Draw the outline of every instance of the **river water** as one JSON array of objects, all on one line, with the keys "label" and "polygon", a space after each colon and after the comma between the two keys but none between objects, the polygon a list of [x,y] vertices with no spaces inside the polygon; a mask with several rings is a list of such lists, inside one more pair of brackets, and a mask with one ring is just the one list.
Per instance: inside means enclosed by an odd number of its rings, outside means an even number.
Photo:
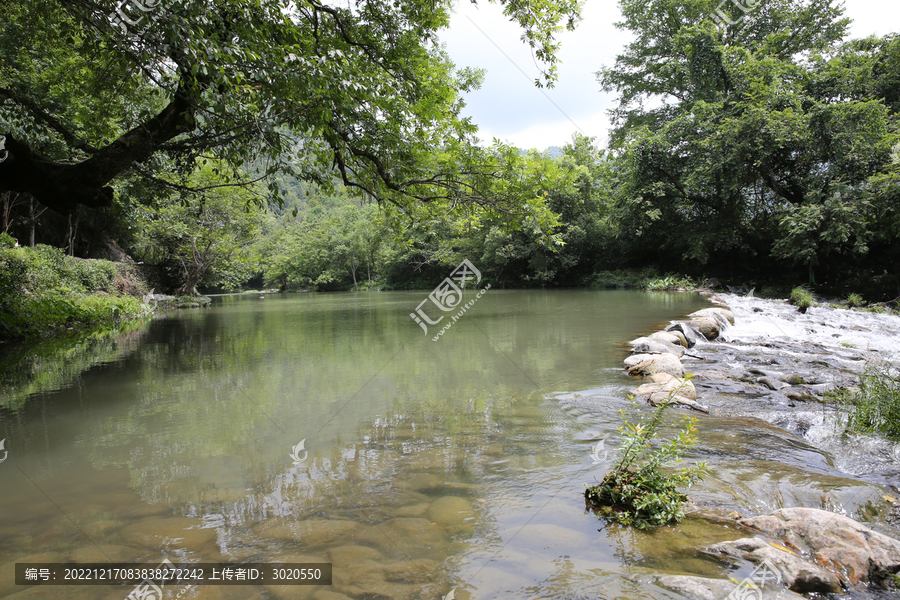
[{"label": "river water", "polygon": [[[664,599],[681,597],[654,585],[648,576],[663,572],[742,579],[753,567],[714,560],[696,549],[744,533],[699,518],[646,533],[604,523],[584,510],[583,485],[599,480],[614,459],[620,415],[633,382],[620,371],[628,341],[709,304],[699,295],[616,291],[488,291],[435,342],[409,317],[428,292],[222,296],[208,309],[180,311],[120,335],[6,355],[0,389],[0,434],[9,456],[0,465],[0,598],[124,599],[131,589],[103,586],[14,586],[14,562],[325,562],[333,563],[333,586],[201,586],[166,590],[170,597],[212,599],[438,599],[545,598]],[[848,473],[822,445],[756,416],[716,411],[698,420],[700,442],[686,459],[708,461],[713,474],[689,492],[698,503],[751,515],[784,506],[828,507],[862,520],[880,520],[886,510],[885,489],[858,473]]]}]

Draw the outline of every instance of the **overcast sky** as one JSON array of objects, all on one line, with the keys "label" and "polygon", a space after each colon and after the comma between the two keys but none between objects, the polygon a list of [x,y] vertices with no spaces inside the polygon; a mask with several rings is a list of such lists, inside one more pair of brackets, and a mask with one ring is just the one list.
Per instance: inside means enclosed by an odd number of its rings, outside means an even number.
[{"label": "overcast sky", "polygon": [[[630,39],[629,35],[612,26],[622,18],[616,0],[586,0],[582,19],[575,32],[562,32],[558,83],[553,89],[537,89],[533,82],[540,74],[528,48],[520,41],[521,30],[503,17],[501,7],[484,2],[474,5],[467,0],[459,0],[450,29],[441,36],[451,57],[459,67],[468,66],[486,68],[485,82],[479,90],[466,95],[467,106],[464,112],[479,125],[481,139],[489,142],[494,138],[525,148],[545,149],[550,146],[563,146],[577,130],[595,138],[600,146],[605,146],[609,122],[606,111],[613,106],[613,95],[600,92],[595,73],[603,65],[613,66],[616,56]],[[900,4],[895,0],[847,0],[845,14],[852,19],[851,36],[882,35],[900,30]]]}]

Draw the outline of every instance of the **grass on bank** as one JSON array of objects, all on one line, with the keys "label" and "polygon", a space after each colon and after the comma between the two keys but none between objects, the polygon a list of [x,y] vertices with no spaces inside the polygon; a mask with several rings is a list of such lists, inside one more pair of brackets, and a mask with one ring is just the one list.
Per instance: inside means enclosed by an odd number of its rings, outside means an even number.
[{"label": "grass on bank", "polygon": [[799,312],[804,313],[811,307],[816,305],[815,299],[809,289],[804,286],[798,286],[793,289],[790,296],[789,301],[790,304],[798,307]]},{"label": "grass on bank", "polygon": [[672,274],[660,275],[655,269],[647,268],[643,269],[624,269],[609,271],[601,271],[594,274],[587,283],[589,287],[637,289],[648,291],[673,291],[680,290],[693,291],[699,287],[699,282],[687,276]]},{"label": "grass on bank", "polygon": [[0,234],[0,340],[29,338],[99,325],[112,325],[147,315],[150,310],[140,299],[127,293],[139,293],[146,290],[137,289],[133,281],[123,275],[115,263],[104,260],[87,260],[70,257],[58,248],[40,245],[34,248],[14,247],[14,240],[6,234]]},{"label": "grass on bank", "polygon": [[894,441],[900,441],[900,368],[887,363],[869,363],[860,377],[860,384],[857,391],[843,394],[841,400],[849,407],[847,429],[862,433],[876,433]]},{"label": "grass on bank", "polygon": [[584,490],[586,504],[599,515],[622,524],[644,529],[679,522],[685,517],[681,506],[689,499],[679,488],[688,487],[709,472],[704,462],[671,471],[663,468],[681,462],[684,451],[696,443],[696,418],[682,418],[680,432],[670,440],[659,440],[659,429],[663,423],[665,410],[671,406],[676,390],[649,415],[638,407],[632,397],[633,416],[625,418],[625,422],[619,429],[622,439],[617,462],[614,468],[606,474],[601,482]]}]

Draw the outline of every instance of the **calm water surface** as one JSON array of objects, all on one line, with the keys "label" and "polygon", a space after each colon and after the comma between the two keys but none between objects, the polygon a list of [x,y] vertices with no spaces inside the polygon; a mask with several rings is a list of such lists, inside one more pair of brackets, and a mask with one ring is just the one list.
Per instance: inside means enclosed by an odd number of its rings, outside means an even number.
[{"label": "calm water surface", "polygon": [[[29,359],[30,377],[8,375],[1,386],[0,434],[10,455],[0,468],[0,598],[125,598],[130,589],[107,587],[15,587],[11,567],[16,562],[173,561],[332,562],[335,582],[331,587],[205,587],[169,590],[185,599],[438,599],[456,587],[455,598],[675,598],[641,578],[648,573],[665,571],[717,577],[744,576],[697,554],[696,547],[741,534],[697,520],[647,534],[603,524],[584,510],[583,485],[601,477],[610,461],[593,462],[590,447],[616,430],[630,383],[620,369],[627,341],[706,305],[698,295],[609,291],[489,291],[435,343],[408,316],[428,292],[219,297],[210,309],[179,312],[112,340],[87,342],[65,355]],[[743,461],[739,473],[713,478],[699,493],[709,500],[734,499],[773,470]],[[707,417],[706,441],[728,436],[732,448],[699,448],[696,456],[721,463],[745,452],[754,435],[734,439],[736,423]],[[820,454],[802,449],[784,468],[833,474]],[[768,428],[765,454],[798,443]]]}]

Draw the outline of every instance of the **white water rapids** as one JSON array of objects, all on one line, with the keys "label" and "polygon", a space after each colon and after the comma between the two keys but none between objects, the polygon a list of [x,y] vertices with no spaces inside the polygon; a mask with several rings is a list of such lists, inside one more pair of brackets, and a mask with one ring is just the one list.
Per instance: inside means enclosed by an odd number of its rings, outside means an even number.
[{"label": "white water rapids", "polygon": [[[803,371],[815,373],[821,389],[829,389],[834,382],[838,387],[855,384],[856,376],[871,363],[900,363],[900,316],[832,308],[828,306],[811,307],[804,315],[785,301],[761,299],[727,294],[714,296],[732,309],[736,323],[723,331],[719,340],[702,344],[690,352],[703,355],[713,352],[733,373],[762,365],[781,373]],[[900,491],[900,443],[893,443],[875,435],[862,435],[846,432],[842,424],[846,416],[845,411],[832,403],[788,402],[783,403],[739,401],[736,407],[742,414],[754,416],[802,436],[807,442],[831,455],[836,468],[850,475]]]}]

